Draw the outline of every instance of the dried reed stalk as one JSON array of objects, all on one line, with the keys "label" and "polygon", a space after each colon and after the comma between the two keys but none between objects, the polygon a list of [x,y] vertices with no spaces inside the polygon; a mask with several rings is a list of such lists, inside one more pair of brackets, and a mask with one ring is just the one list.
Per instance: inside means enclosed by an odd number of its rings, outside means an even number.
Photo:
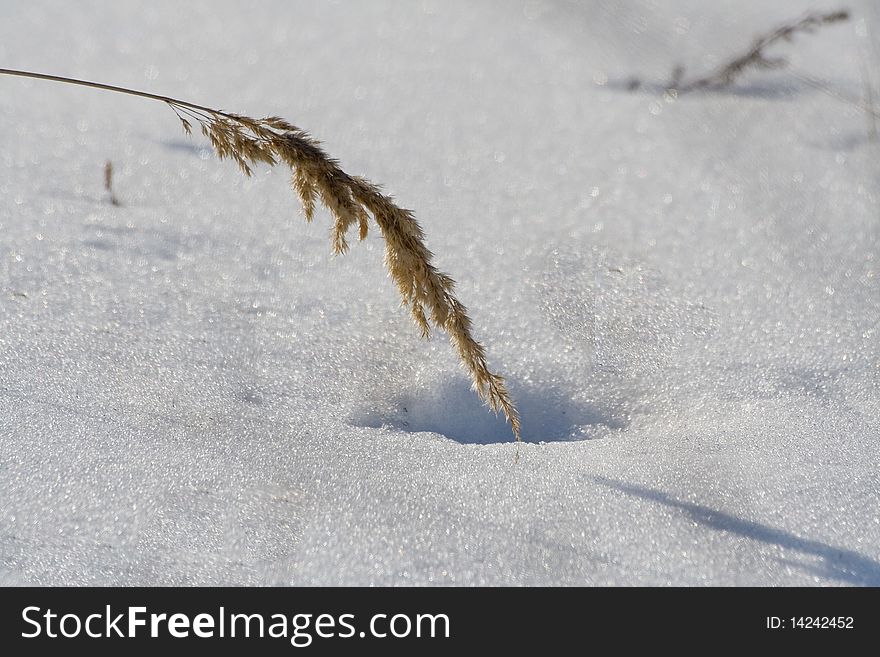
[{"label": "dried reed stalk", "polygon": [[770,32],[755,39],[750,49],[742,55],[733,59],[716,71],[704,77],[682,84],[683,69],[679,67],[673,75],[673,81],[670,89],[681,93],[709,88],[721,88],[729,85],[745,71],[750,68],[772,69],[784,67],[788,61],[781,57],[769,58],[764,49],[780,41],[791,41],[797,33],[814,33],[819,27],[848,20],[850,13],[846,10],[838,10],[830,13],[812,13],[794,22],[780,26]]},{"label": "dried reed stalk", "polygon": [[360,241],[367,236],[370,216],[376,222],[386,242],[386,266],[423,336],[428,338],[432,324],[446,331],[471,379],[476,393],[495,413],[503,412],[517,441],[521,440],[520,418],[502,377],[489,370],[484,347],[474,339],[468,311],[454,295],[454,280],[434,267],[431,253],[425,245],[423,232],[411,211],[400,207],[376,185],[363,178],[347,174],[308,133],[276,116],[259,119],[217,110],[172,98],[121,87],[57,76],[0,68],[2,74],[61,82],[133,95],[163,102],[174,111],[188,136],[197,124],[220,158],[234,160],[246,175],[251,176],[253,166],[262,163],[272,166],[283,163],[292,171],[292,188],[301,201],[306,221],[312,221],[317,201],[329,209],[334,221],[331,236],[333,251],[338,254],[345,253],[349,246],[347,236],[355,226]]},{"label": "dried reed stalk", "polygon": [[108,160],[105,164],[104,173],[104,186],[109,196],[110,203],[115,206],[120,206],[121,204],[115,194],[113,187],[113,167],[112,162]]}]

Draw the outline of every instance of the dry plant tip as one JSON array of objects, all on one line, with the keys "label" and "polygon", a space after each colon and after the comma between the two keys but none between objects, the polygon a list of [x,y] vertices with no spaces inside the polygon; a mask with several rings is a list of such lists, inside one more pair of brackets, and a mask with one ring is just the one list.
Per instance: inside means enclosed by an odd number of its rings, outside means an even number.
[{"label": "dry plant tip", "polygon": [[813,33],[820,27],[845,21],[850,18],[849,10],[842,9],[825,13],[811,13],[798,20],[779,26],[768,33],[755,38],[750,49],[742,55],[735,58],[709,75],[683,83],[684,67],[678,66],[673,72],[671,82],[667,89],[682,93],[705,89],[717,89],[729,86],[747,70],[751,68],[766,69],[777,69],[787,65],[787,60],[782,57],[769,57],[765,52],[768,47],[780,41],[791,42],[796,34],[803,33]]},{"label": "dry plant tip", "polygon": [[[484,347],[473,338],[468,312],[454,295],[454,281],[435,268],[421,228],[411,211],[400,207],[376,185],[363,178],[349,175],[322,148],[320,143],[303,130],[276,116],[259,119],[223,111],[168,97],[116,86],[44,74],[0,68],[2,74],[61,82],[143,97],[165,103],[177,116],[185,133],[190,135],[194,125],[198,125],[220,159],[233,160],[245,175],[252,176],[254,166],[284,164],[292,171],[291,187],[301,202],[306,221],[312,221],[316,202],[320,201],[332,215],[331,243],[334,253],[341,254],[348,250],[347,234],[356,227],[359,240],[367,237],[370,217],[376,223],[385,241],[385,263],[390,275],[422,334],[427,337],[432,325],[447,333],[472,381],[475,392],[496,413],[503,413],[517,441],[521,440],[520,418],[503,378],[489,370]],[[112,165],[108,162],[105,172],[105,185],[109,191],[112,183]]]},{"label": "dry plant tip", "polygon": [[105,164],[104,171],[104,184],[105,190],[108,194],[110,203],[114,206],[120,206],[121,204],[114,192],[113,187],[113,167],[112,163],[109,159]]}]

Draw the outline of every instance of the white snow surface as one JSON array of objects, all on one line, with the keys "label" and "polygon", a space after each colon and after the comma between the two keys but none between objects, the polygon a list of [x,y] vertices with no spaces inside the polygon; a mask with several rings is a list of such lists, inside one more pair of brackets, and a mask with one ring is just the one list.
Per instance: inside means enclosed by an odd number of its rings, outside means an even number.
[{"label": "white snow surface", "polygon": [[[669,97],[658,91],[678,63],[691,74],[706,72],[747,47],[754,36],[808,11],[837,9],[837,2],[743,0],[311,2],[66,2],[1,0],[0,65],[130,86],[254,116],[281,115],[318,137],[349,173],[367,176],[416,213],[440,268],[454,277],[494,370],[504,374],[523,414],[525,442],[518,448],[505,424],[479,403],[445,335],[422,341],[383,266],[383,241],[377,230],[342,258],[330,255],[328,214],[305,223],[282,168],[260,167],[252,179],[215,157],[200,134],[188,139],[162,103],[47,82],[0,77],[0,585],[880,585],[880,256],[880,148],[859,105],[869,78],[880,107],[880,4],[850,0],[851,19],[770,50],[789,59],[789,69],[749,72],[730,89]],[[109,159],[121,207],[112,206],[103,188],[103,169]],[[632,93],[625,87],[634,75],[649,84]],[[828,93],[802,82],[820,79]]]}]

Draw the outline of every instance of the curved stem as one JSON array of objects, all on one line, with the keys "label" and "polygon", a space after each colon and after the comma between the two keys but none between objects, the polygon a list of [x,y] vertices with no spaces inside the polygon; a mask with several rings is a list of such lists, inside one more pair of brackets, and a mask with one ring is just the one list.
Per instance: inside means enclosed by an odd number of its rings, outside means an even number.
[{"label": "curved stem", "polygon": [[231,119],[236,119],[234,115],[222,111],[166,96],[141,91],[128,88],[67,77],[10,69],[0,68],[0,74],[59,82],[126,94],[151,99],[173,105],[185,107],[215,115],[219,115]]}]

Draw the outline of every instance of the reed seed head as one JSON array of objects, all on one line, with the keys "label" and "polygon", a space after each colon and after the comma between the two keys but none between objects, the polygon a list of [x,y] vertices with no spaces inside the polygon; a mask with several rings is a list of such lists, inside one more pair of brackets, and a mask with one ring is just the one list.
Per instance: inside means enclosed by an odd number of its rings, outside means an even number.
[{"label": "reed seed head", "polygon": [[191,135],[193,123],[197,123],[219,157],[235,161],[245,175],[252,175],[254,166],[261,163],[272,165],[283,163],[292,170],[291,186],[301,203],[305,220],[312,221],[317,201],[329,210],[332,218],[331,243],[334,253],[343,254],[349,249],[348,235],[356,227],[359,241],[367,238],[370,216],[380,230],[386,244],[385,263],[389,273],[422,335],[428,337],[433,326],[447,333],[472,381],[475,392],[496,413],[503,413],[517,441],[521,439],[520,418],[502,377],[490,371],[484,347],[473,338],[471,322],[466,309],[454,295],[454,280],[435,268],[421,228],[411,211],[400,207],[376,185],[363,178],[347,174],[308,133],[278,117],[260,119],[190,106],[168,99],[167,103],[178,116],[186,133]]}]

